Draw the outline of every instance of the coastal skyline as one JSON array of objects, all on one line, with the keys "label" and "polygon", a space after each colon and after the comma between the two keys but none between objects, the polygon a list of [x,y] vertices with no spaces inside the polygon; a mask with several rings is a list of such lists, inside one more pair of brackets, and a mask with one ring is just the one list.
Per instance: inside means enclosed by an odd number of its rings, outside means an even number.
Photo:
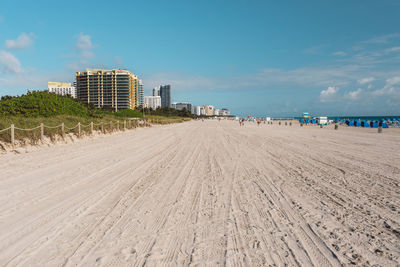
[{"label": "coastal skyline", "polygon": [[13,1],[5,0],[0,11],[0,95],[16,95],[25,93],[27,89],[46,89],[48,81],[72,82],[76,71],[82,71],[86,68],[125,68],[142,77],[146,95],[151,95],[152,88],[160,84],[170,84],[174,88],[172,101],[190,101],[195,105],[212,104],[230,109],[233,114],[263,116],[298,116],[304,111],[319,115],[396,115],[400,113],[400,23],[397,17],[400,11],[400,3],[396,1],[315,1],[283,3],[267,3],[263,1],[234,1],[189,3],[181,1],[128,2],[113,6],[97,1],[54,3],[50,1],[31,2],[19,1],[25,8],[19,9]]}]

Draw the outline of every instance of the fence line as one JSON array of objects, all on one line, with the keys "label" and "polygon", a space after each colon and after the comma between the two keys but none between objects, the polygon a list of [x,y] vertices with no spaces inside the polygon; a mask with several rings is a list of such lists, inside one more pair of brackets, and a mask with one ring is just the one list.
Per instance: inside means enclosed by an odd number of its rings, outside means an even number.
[{"label": "fence line", "polygon": [[[65,135],[65,130],[71,131],[78,128],[78,132],[77,135],[79,139],[81,136],[81,127],[90,127],[90,134],[93,134],[94,130],[94,126],[100,126],[100,132],[105,134],[105,126],[108,123],[101,122],[96,124],[92,122],[87,125],[83,125],[79,122],[73,127],[66,127],[63,121],[60,125],[54,126],[48,126],[41,123],[36,127],[27,129],[15,127],[14,123],[9,127],[5,129],[0,130],[0,134],[9,130],[10,130],[11,143],[13,147],[15,144],[15,130],[24,131],[32,131],[40,129],[40,138],[43,142],[44,136],[44,128],[50,129],[54,129],[61,128],[61,134],[64,139]],[[181,120],[173,119],[162,120],[160,119],[143,119],[134,118],[130,119],[123,121],[123,126],[122,130],[124,131],[128,129],[136,128],[140,126],[144,127],[153,125],[150,123],[159,124],[167,124],[176,122]],[[120,121],[109,121],[109,131],[120,130]],[[116,127],[112,127],[115,123]]]}]

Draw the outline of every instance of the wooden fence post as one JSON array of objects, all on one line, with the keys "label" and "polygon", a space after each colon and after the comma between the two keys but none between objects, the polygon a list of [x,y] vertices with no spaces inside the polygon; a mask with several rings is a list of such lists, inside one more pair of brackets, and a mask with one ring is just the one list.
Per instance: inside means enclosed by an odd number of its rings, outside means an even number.
[{"label": "wooden fence post", "polygon": [[80,138],[81,134],[81,125],[79,121],[78,123],[78,138]]},{"label": "wooden fence post", "polygon": [[133,120],[129,119],[128,124],[130,126],[128,126],[130,130],[132,127],[132,121]]},{"label": "wooden fence post", "polygon": [[62,122],[61,126],[62,136],[64,140],[65,137],[65,129],[64,122]]},{"label": "wooden fence post", "polygon": [[117,131],[119,131],[119,121],[117,121]]},{"label": "wooden fence post", "polygon": [[126,120],[124,120],[124,132],[126,129]]},{"label": "wooden fence post", "polygon": [[93,122],[90,123],[91,129],[91,133],[93,136],[93,129],[94,131],[93,127],[94,129]]},{"label": "wooden fence post", "polygon": [[14,130],[14,124],[11,124],[11,143],[14,148],[15,141]]},{"label": "wooden fence post", "polygon": [[42,122],[40,125],[40,137],[43,142],[44,140],[44,125]]}]

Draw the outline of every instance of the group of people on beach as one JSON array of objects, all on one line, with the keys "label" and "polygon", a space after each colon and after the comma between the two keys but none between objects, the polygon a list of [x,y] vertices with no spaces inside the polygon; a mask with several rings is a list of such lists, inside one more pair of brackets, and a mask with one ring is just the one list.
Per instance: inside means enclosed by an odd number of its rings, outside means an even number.
[{"label": "group of people on beach", "polygon": [[[240,118],[239,120],[239,124],[240,126],[244,126],[244,123],[245,119],[244,118]],[[261,119],[256,119],[257,124],[259,127],[262,121]],[[265,124],[265,121],[264,122]]]}]

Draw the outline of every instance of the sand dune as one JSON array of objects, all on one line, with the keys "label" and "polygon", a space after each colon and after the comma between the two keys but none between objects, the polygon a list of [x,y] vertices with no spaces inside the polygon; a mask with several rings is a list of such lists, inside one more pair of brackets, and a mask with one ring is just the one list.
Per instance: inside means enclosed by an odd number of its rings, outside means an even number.
[{"label": "sand dune", "polygon": [[0,156],[0,265],[21,266],[183,266],[193,265],[264,266],[297,266],[339,266],[345,264],[395,266],[400,263],[400,129],[390,129],[379,135],[374,129],[329,128],[309,127],[247,124],[241,128],[237,122],[220,121],[194,122],[143,129],[90,139],[84,139],[72,144],[58,145],[20,154],[10,153]]}]

